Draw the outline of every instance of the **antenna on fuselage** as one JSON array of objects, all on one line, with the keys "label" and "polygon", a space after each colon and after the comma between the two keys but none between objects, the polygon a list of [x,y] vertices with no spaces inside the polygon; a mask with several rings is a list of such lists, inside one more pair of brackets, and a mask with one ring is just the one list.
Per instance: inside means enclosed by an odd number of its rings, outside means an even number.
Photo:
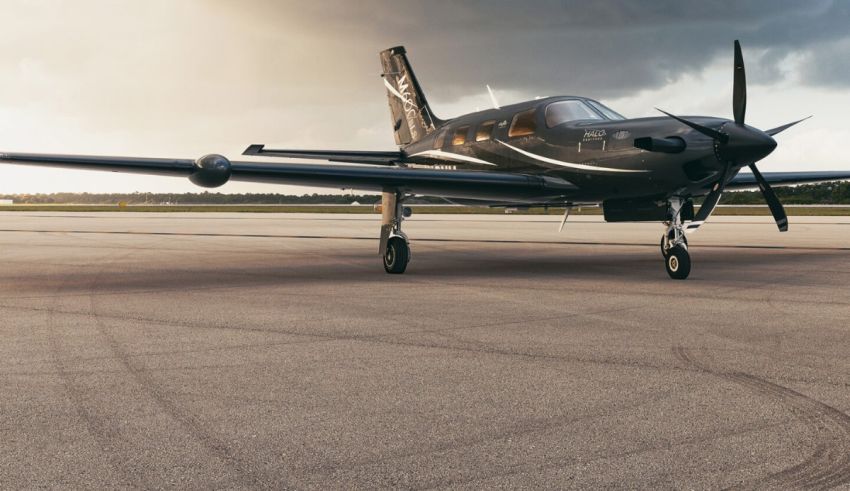
[{"label": "antenna on fuselage", "polygon": [[566,222],[570,214],[571,209],[570,205],[565,208],[565,213],[559,227],[559,233],[562,232]]},{"label": "antenna on fuselage", "polygon": [[495,95],[494,92],[489,85],[486,85],[492,104],[495,110],[496,109],[501,109],[499,105]]}]

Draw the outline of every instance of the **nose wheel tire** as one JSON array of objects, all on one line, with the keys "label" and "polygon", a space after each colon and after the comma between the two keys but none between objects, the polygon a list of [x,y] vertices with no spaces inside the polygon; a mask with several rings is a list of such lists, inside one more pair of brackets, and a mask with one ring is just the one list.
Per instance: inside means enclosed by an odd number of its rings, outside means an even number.
[{"label": "nose wheel tire", "polygon": [[410,250],[406,241],[400,237],[392,237],[387,241],[386,251],[383,257],[385,271],[390,274],[401,274],[405,272],[407,264],[410,259]]},{"label": "nose wheel tire", "polygon": [[668,252],[665,259],[665,264],[668,275],[673,279],[686,279],[690,273],[691,265],[689,254],[686,248],[678,245],[671,248]]}]

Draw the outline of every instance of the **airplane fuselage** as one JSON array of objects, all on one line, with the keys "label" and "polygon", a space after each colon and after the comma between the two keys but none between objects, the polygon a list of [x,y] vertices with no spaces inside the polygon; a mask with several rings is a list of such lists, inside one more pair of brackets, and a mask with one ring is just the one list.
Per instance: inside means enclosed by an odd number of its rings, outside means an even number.
[{"label": "airplane fuselage", "polygon": [[[459,170],[502,171],[547,176],[567,181],[577,186],[578,190],[561,197],[566,202],[586,202],[646,197],[699,196],[708,192],[724,165],[715,153],[713,140],[668,117],[629,119],[607,119],[601,113],[594,116],[600,118],[569,121],[554,125],[547,123],[547,109],[554,103],[565,101],[589,102],[587,98],[566,96],[545,98],[469,114],[448,121],[421,140],[403,148],[404,154],[414,160]],[[635,139],[648,137],[681,139],[684,148],[678,153],[651,152],[635,147]],[[730,121],[720,118],[690,118],[710,128],[718,129]],[[526,127],[516,131],[517,117],[526,119]]]}]

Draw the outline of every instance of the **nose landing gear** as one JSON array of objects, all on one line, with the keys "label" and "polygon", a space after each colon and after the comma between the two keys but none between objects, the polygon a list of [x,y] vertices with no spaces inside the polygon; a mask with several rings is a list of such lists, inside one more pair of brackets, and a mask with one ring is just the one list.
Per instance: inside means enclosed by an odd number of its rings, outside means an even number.
[{"label": "nose landing gear", "polygon": [[661,251],[665,261],[666,271],[671,278],[680,280],[685,279],[689,276],[691,265],[686,236],[685,237],[681,214],[684,203],[679,197],[670,198],[669,205],[670,215],[668,221],[664,224],[668,227],[661,239]]}]

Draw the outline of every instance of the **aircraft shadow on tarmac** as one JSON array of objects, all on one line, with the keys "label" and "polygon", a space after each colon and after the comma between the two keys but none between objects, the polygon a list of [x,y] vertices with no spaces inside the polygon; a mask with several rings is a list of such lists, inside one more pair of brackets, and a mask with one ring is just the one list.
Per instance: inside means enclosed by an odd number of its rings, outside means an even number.
[{"label": "aircraft shadow on tarmac", "polygon": [[[144,291],[193,291],[324,283],[341,284],[352,283],[397,284],[408,282],[415,284],[415,279],[562,279],[616,281],[623,284],[639,284],[666,280],[666,276],[656,268],[659,252],[649,246],[616,246],[616,252],[612,247],[563,245],[555,243],[545,247],[505,244],[469,249],[453,244],[447,247],[422,246],[418,252],[420,260],[407,276],[388,277],[374,269],[374,262],[381,260],[365,247],[319,256],[308,248],[277,253],[249,251],[239,258],[228,251],[204,251],[197,257],[177,265],[141,262],[131,256],[94,265],[82,265],[63,274],[62,290],[84,293],[117,294]],[[842,260],[850,270],[850,255],[841,251],[819,251],[815,254],[805,249],[767,250],[723,248],[706,248],[698,250],[702,261],[691,279],[698,281],[734,283],[743,282],[769,282],[801,270],[812,271],[841,268]],[[7,271],[4,281],[15,281],[17,294],[25,296],[27,291],[43,291],[56,281],[56,275],[43,275],[37,272]]]}]

